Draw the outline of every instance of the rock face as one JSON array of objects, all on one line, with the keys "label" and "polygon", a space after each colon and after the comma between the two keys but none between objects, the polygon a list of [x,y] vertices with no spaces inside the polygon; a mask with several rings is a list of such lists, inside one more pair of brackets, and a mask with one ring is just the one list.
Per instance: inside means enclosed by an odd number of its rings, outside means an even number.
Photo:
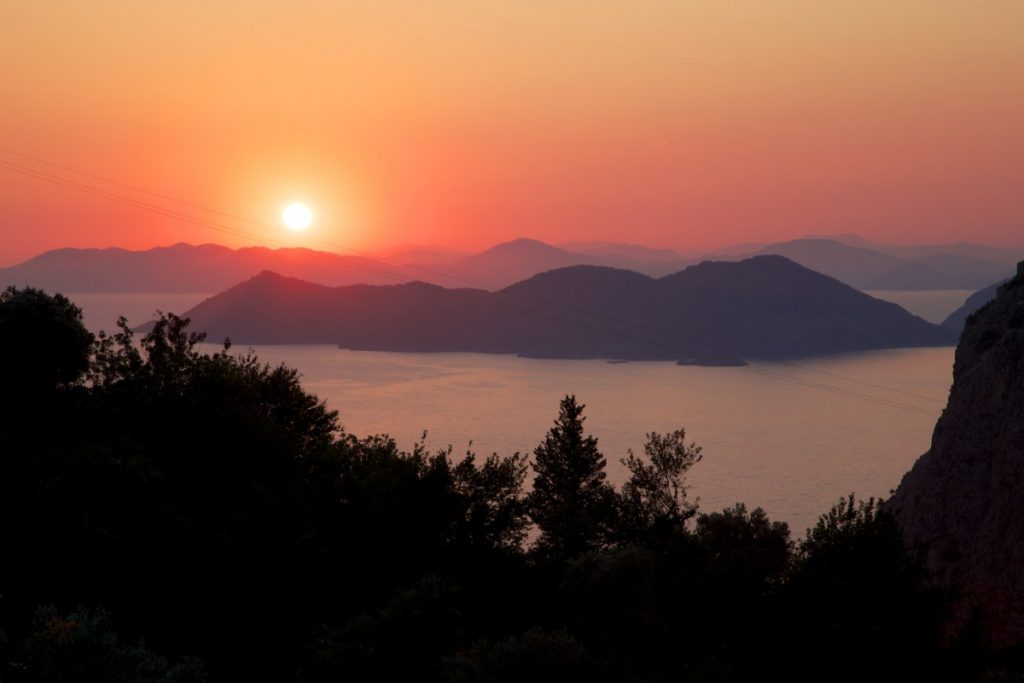
[{"label": "rock face", "polygon": [[958,331],[962,330],[969,316],[997,296],[999,287],[1006,281],[1003,280],[974,293],[966,300],[964,304],[948,316],[941,324],[941,326],[949,329]]},{"label": "rock face", "polygon": [[953,384],[946,409],[936,425],[930,450],[922,456],[903,480],[890,503],[911,541],[927,545],[929,566],[938,576],[962,589],[967,602],[981,607],[995,645],[1006,645],[1024,642],[1024,261],[1018,267],[1017,276],[1000,287],[998,297],[971,316],[965,325],[956,354]]}]

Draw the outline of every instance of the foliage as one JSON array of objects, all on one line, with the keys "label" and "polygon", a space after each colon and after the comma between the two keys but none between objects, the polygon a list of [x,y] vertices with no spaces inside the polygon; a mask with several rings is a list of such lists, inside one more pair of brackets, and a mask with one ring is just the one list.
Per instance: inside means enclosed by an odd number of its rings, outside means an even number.
[{"label": "foliage", "polygon": [[572,680],[606,680],[590,659],[582,643],[571,634],[563,630],[551,631],[532,629],[520,635],[510,637],[496,642],[480,641],[447,660],[448,680],[452,683],[521,683],[525,681],[559,683]]},{"label": "foliage", "polygon": [[792,549],[788,524],[770,521],[763,509],[757,508],[748,512],[744,503],[738,503],[724,511],[698,515],[695,533],[700,542],[710,551],[712,560],[720,570],[727,573],[737,584],[772,582],[782,579],[789,565]]},{"label": "foliage", "polygon": [[[791,575],[783,593],[789,622],[794,628],[793,636],[808,644],[814,656],[809,665],[848,658],[851,652],[868,652],[887,661],[893,676],[936,677],[950,673],[942,658],[942,594],[929,584],[920,553],[908,547],[894,516],[875,499],[857,500],[852,493],[827,511],[798,546]],[[850,658],[846,663],[843,680],[857,680],[871,672],[871,660]]]},{"label": "foliage", "polygon": [[[864,604],[856,589],[869,587],[876,592],[883,589],[888,593],[901,593],[918,583],[924,574],[922,555],[908,547],[894,516],[875,499],[859,500],[852,493],[832,506],[807,533],[806,537],[799,545],[795,560],[795,574],[802,581],[823,583],[842,590],[838,591],[846,596],[851,607],[863,608]],[[877,601],[879,593],[872,599]]]},{"label": "foliage", "polygon": [[24,644],[24,661],[21,666],[23,679],[27,681],[70,683],[92,683],[100,680],[106,683],[201,683],[208,680],[202,663],[196,659],[184,658],[172,667],[165,658],[152,653],[141,643],[131,645],[122,643],[115,632],[109,614],[103,609],[90,610],[80,609],[63,617],[54,606],[39,609],[35,621],[35,628]]},{"label": "foliage", "polygon": [[463,595],[458,585],[449,578],[430,575],[420,579],[410,588],[398,591],[381,607],[355,616],[340,627],[320,634],[315,648],[303,664],[302,677],[307,681],[436,679],[439,675],[438,653],[452,651],[461,638],[465,625]]},{"label": "foliage", "polygon": [[[171,643],[182,651],[195,652],[215,666],[238,658],[253,647],[288,650],[298,613],[306,552],[305,461],[331,448],[337,431],[336,414],[302,390],[294,370],[260,364],[254,357],[201,353],[202,336],[186,332],[188,320],[164,315],[137,345],[123,320],[115,337],[100,337],[84,390],[51,407],[45,439],[31,438],[35,425],[7,424],[12,456],[2,461],[17,487],[0,482],[0,505],[7,515],[20,515],[25,525],[5,525],[0,540],[20,562],[0,568],[0,593],[10,596],[11,612],[17,618],[40,602],[104,604],[156,643]],[[66,557],[91,558],[68,573]]]},{"label": "foliage", "polygon": [[[201,362],[204,357],[196,347],[205,340],[205,334],[187,331],[190,320],[173,314],[160,314],[152,328],[141,340],[139,345],[134,344],[134,333],[128,326],[125,317],[120,317],[117,322],[118,332],[111,336],[101,332],[98,338],[93,365],[94,369],[90,379],[97,384],[108,385],[118,381],[144,379],[159,386],[188,378],[182,371]],[[225,341],[224,352],[230,347],[229,342]]]},{"label": "foliage", "polygon": [[840,500],[819,518],[815,526],[809,530],[806,537],[800,546],[801,559],[805,561],[813,561],[830,552],[848,552],[853,545],[859,542],[882,542],[891,543],[893,532],[891,525],[893,518],[881,508],[880,501],[870,497],[867,501],[859,500],[852,493]]},{"label": "foliage", "polygon": [[[584,429],[583,405],[566,395],[553,426],[534,451],[532,492],[525,494],[527,458],[428,453],[422,442],[405,452],[387,434],[358,437],[340,429],[337,414],[302,388],[296,370],[263,364],[252,354],[232,354],[228,343],[208,354],[186,319],[167,314],[138,340],[122,319],[114,335],[100,335],[85,373],[49,369],[30,408],[0,412],[0,563],[0,628],[0,676],[12,680],[202,680],[202,670],[184,655],[200,656],[215,680],[337,680],[504,681],[517,680],[736,681],[780,678],[865,678],[886,657],[886,677],[970,679],[979,670],[939,641],[942,601],[891,516],[874,500],[845,499],[826,513],[802,543],[792,545],[787,526],[744,504],[702,515],[687,496],[686,477],[702,452],[682,431],[649,434],[643,454],[622,460],[631,475],[618,492],[606,480],[604,456]],[[32,300],[75,327],[76,309],[30,294]],[[109,606],[123,632],[147,645],[125,645],[97,605]],[[530,521],[538,525],[535,553],[526,550]],[[38,604],[58,605],[32,619]],[[1009,658],[997,670],[1016,671]]]},{"label": "foliage", "polygon": [[438,466],[450,468],[453,490],[460,499],[459,507],[465,511],[459,525],[457,536],[459,544],[471,547],[500,549],[511,553],[519,550],[526,538],[528,523],[522,489],[526,476],[527,458],[518,453],[503,459],[494,453],[477,466],[475,453],[467,452],[460,462],[452,466],[448,454],[440,454],[433,460]]},{"label": "foliage", "polygon": [[61,294],[51,296],[40,290],[29,287],[21,289],[11,286],[0,293],[0,374],[3,378],[0,391],[4,396],[25,400],[24,392],[36,393],[76,382],[87,371],[93,336],[83,325],[81,309]]},{"label": "foliage", "polygon": [[530,517],[541,529],[536,548],[543,555],[558,557],[574,557],[605,542],[614,521],[614,490],[606,480],[606,459],[598,450],[596,437],[584,434],[582,413],[585,406],[577,402],[574,395],[566,395],[560,404],[558,417],[542,443],[535,448],[532,466],[535,476],[527,501]]},{"label": "foliage", "polygon": [[691,502],[687,500],[685,480],[686,474],[702,457],[702,449],[694,443],[686,444],[685,439],[685,430],[681,429],[665,434],[649,433],[644,448],[646,461],[629,450],[627,458],[620,460],[632,474],[622,487],[619,497],[622,523],[628,535],[633,536],[659,530],[678,528],[697,513],[697,501]]}]

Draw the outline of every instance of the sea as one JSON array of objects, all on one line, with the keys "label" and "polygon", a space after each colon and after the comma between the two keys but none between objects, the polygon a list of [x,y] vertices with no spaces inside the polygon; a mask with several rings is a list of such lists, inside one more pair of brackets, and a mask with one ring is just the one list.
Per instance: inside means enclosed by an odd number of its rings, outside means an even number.
[{"label": "sea", "polygon": [[[479,455],[531,453],[554,422],[562,396],[573,393],[585,406],[586,426],[605,455],[609,480],[620,485],[629,474],[621,462],[630,451],[641,453],[648,433],[686,429],[686,439],[702,447],[703,458],[688,474],[689,494],[705,513],[743,502],[748,508],[762,507],[772,519],[789,523],[794,537],[800,538],[834,502],[851,493],[861,498],[886,497],[929,445],[933,427],[944,406],[952,380],[953,347],[884,350],[812,358],[790,363],[756,362],[747,367],[696,367],[656,361],[613,363],[597,360],[538,360],[506,355],[463,353],[404,353],[353,351],[330,346],[277,345],[250,347],[234,346],[236,353],[255,352],[264,362],[297,368],[304,387],[337,411],[344,430],[355,435],[388,434],[405,450],[422,441],[430,451],[451,448],[455,458],[471,451]],[[182,313],[208,296],[203,294],[68,294],[81,307],[90,330],[111,330],[118,315],[125,315],[133,326],[152,318],[154,310]],[[966,300],[970,291],[872,292],[936,323]]]}]

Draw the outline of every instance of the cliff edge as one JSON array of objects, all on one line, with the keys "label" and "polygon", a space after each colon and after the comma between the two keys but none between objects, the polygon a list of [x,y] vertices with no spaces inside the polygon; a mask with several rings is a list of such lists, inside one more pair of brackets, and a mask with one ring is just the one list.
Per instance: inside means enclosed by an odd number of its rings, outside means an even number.
[{"label": "cliff edge", "polygon": [[906,475],[889,503],[911,542],[926,546],[928,566],[939,578],[963,590],[965,605],[980,607],[994,645],[1007,645],[1024,642],[1024,262],[1020,263],[1015,277],[1000,287],[997,297],[968,318],[956,352],[953,381],[947,406],[936,425],[930,448]]}]

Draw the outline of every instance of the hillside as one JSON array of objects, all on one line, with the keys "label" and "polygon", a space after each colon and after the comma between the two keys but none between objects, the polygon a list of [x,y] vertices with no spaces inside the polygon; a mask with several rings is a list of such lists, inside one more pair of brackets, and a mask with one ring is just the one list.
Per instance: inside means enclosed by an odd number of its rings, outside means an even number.
[{"label": "hillside", "polygon": [[653,359],[728,364],[752,358],[783,358],[880,348],[949,344],[954,335],[911,315],[894,304],[880,301],[781,257],[767,256],[734,263],[706,262],[659,279],[626,270],[580,265],[543,273],[496,292],[470,289],[447,289],[419,282],[390,286],[323,287],[265,271],[186,312],[196,328],[208,332],[213,339],[228,337],[240,343],[331,343],[347,348],[401,351],[463,351],[511,353],[535,357]]}]

